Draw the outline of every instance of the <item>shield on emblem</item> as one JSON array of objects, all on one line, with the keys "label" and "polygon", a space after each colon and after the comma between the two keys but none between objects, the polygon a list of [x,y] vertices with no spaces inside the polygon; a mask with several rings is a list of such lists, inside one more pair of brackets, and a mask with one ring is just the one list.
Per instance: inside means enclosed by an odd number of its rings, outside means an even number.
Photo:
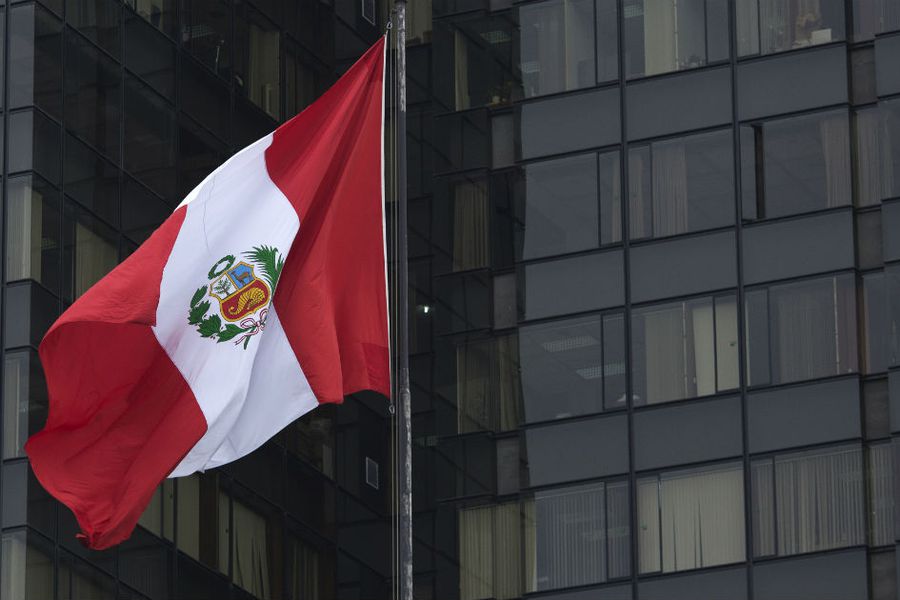
[{"label": "shield on emblem", "polygon": [[230,268],[223,274],[212,282],[209,287],[210,295],[219,300],[221,316],[228,321],[237,321],[257,311],[267,305],[270,298],[270,291],[265,282],[256,277],[253,266],[242,261]]}]

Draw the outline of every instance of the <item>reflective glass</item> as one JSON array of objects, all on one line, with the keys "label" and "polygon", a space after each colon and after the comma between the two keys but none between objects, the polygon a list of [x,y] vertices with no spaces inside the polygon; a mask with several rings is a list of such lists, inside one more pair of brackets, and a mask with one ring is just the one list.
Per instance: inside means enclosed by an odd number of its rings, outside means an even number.
[{"label": "reflective glass", "polygon": [[59,558],[58,581],[58,592],[60,598],[89,598],[93,600],[115,600],[115,593],[116,585],[114,579],[105,573],[61,549]]},{"label": "reflective glass", "polygon": [[437,201],[433,203],[433,213],[432,242],[438,252],[436,266],[442,271],[466,271],[490,266],[490,199],[487,183],[482,177],[462,177],[438,182]]},{"label": "reflective glass", "polygon": [[116,162],[119,158],[122,109],[121,77],[120,66],[77,36],[69,35],[67,39],[65,80],[65,121],[68,129]]},{"label": "reflective glass", "polygon": [[870,518],[869,527],[869,546],[893,545],[894,538],[894,447],[897,443],[885,442],[869,445],[866,450],[866,460],[867,488]]},{"label": "reflective glass", "polygon": [[75,200],[82,206],[92,211],[109,223],[116,223],[119,219],[119,169],[112,163],[101,156],[73,135],[67,133],[65,141],[65,179],[64,183],[66,195]]},{"label": "reflective glass", "polygon": [[601,483],[558,489],[535,493],[533,501],[525,501],[524,508],[526,580],[530,583],[530,591],[542,591],[602,582],[630,575],[630,539],[628,489],[626,481],[607,484]]},{"label": "reflective glass", "polygon": [[161,195],[171,200],[175,200],[176,190],[175,165],[176,152],[175,147],[176,125],[175,110],[165,100],[135,78],[128,75],[125,88],[124,165],[126,170]]},{"label": "reflective glass", "polygon": [[856,311],[856,286],[852,275],[840,275],[773,286],[748,292],[745,306],[747,323],[747,375],[749,385],[777,384],[857,372]]},{"label": "reflective glass", "polygon": [[893,0],[852,0],[854,29],[854,40],[861,40],[872,39],[875,35],[893,30],[900,29],[900,6]]},{"label": "reflective glass", "polygon": [[47,414],[47,391],[40,364],[36,352],[32,350],[6,351],[3,366],[3,455],[4,459],[25,456],[23,447],[29,436],[42,428]]},{"label": "reflective glass", "polygon": [[878,205],[883,199],[900,195],[900,151],[894,151],[894,147],[900,142],[900,101],[883,101],[878,107],[860,109],[854,112],[855,140],[854,164],[856,171],[856,200],[858,206]]},{"label": "reflective glass", "polygon": [[61,228],[59,192],[39,177],[35,175],[9,178],[7,185],[6,280],[32,279],[41,283],[50,290],[58,293],[60,282],[60,250],[61,246],[60,235]]},{"label": "reflective glass", "polygon": [[66,228],[67,234],[65,241],[67,256],[66,261],[71,261],[73,272],[72,282],[74,299],[80,296],[118,264],[118,243],[115,231],[84,211],[78,211],[73,223]]},{"label": "reflective glass", "polygon": [[508,104],[520,94],[518,78],[515,73],[513,54],[516,48],[516,29],[507,12],[485,17],[461,17],[435,23],[433,50],[434,71],[445,75],[434,79],[433,84],[436,97],[448,110],[462,110],[488,105],[495,106]]},{"label": "reflective glass", "polygon": [[121,54],[121,27],[122,5],[115,0],[66,0],[66,20],[68,24],[109,53],[114,57],[119,58]]},{"label": "reflective glass", "polygon": [[125,0],[126,5],[130,7],[136,14],[155,27],[171,37],[175,36],[176,23],[175,16],[175,0]]},{"label": "reflective glass", "polygon": [[637,508],[640,573],[680,571],[743,561],[745,557],[745,534],[743,470],[739,462],[705,468],[670,472],[637,480]]},{"label": "reflective glass", "polygon": [[[524,94],[529,97],[595,86],[597,81],[607,81],[617,76],[615,27],[609,27],[607,23],[616,21],[616,1],[600,0],[595,7],[595,0],[551,0],[544,2],[522,5],[519,10],[521,71]],[[602,33],[607,38],[612,33],[612,39],[597,39],[595,45],[595,11],[597,11],[597,25],[607,25]],[[595,61],[599,58],[600,64],[595,65]]]},{"label": "reflective glass", "polygon": [[735,216],[732,136],[729,130],[655,142],[645,146],[632,147],[629,153],[631,185],[629,191],[630,213],[631,238],[660,237],[733,224]]},{"label": "reflective glass", "polygon": [[327,73],[323,65],[297,44],[290,42],[286,44],[285,61],[285,90],[286,104],[284,117],[289,118],[298,113],[315,100],[324,89],[327,78]]},{"label": "reflective glass", "polygon": [[44,600],[54,597],[54,585],[55,577],[53,557],[53,548],[38,535],[29,535],[23,530],[7,532],[2,535],[2,547],[0,549],[0,597],[4,600]]},{"label": "reflective glass", "polygon": [[766,54],[822,44],[844,39],[845,35],[845,9],[843,0],[818,0],[812,3],[805,0],[742,0],[736,3],[737,19],[738,52],[740,56],[760,54]]},{"label": "reflective glass", "polygon": [[625,55],[625,69],[628,77],[646,76],[692,68],[727,59],[729,55],[728,32],[728,9],[726,0],[630,0],[626,5],[624,17]]},{"label": "reflective glass", "polygon": [[849,204],[851,200],[851,166],[848,115],[843,110],[777,120],[741,127],[743,199],[743,215],[745,219],[762,219],[825,209]]},{"label": "reflective glass", "polygon": [[887,301],[884,274],[881,272],[863,274],[862,278],[863,284],[863,315],[865,342],[864,347],[865,373],[875,373],[887,371],[888,363],[888,354],[889,334],[887,318]]},{"label": "reflective glass", "polygon": [[223,0],[182,0],[181,9],[181,41],[185,48],[201,62],[218,75],[225,77],[229,75],[232,64],[232,8],[230,3]]},{"label": "reflective glass", "polygon": [[608,315],[522,327],[519,332],[519,356],[525,422],[542,421],[600,412],[606,409],[625,407],[624,379],[625,375],[623,315]]},{"label": "reflective glass", "polygon": [[10,45],[9,50],[9,108],[37,105],[55,117],[60,117],[63,82],[62,59],[62,22],[38,4],[27,4],[12,7],[9,12]]},{"label": "reflective glass", "polygon": [[707,395],[736,388],[738,384],[737,326],[736,301],[733,295],[712,298],[708,297],[637,309],[632,313],[632,361],[634,377],[634,401],[636,405],[651,404]]},{"label": "reflective glass", "polygon": [[459,550],[459,600],[474,600],[516,598],[522,594],[522,567],[521,554],[523,543],[521,512],[518,501],[501,504],[462,509],[458,514]]},{"label": "reflective glass", "polygon": [[141,19],[136,17],[130,13],[126,13],[125,34],[125,64],[128,69],[137,75],[159,93],[165,96],[170,100],[174,100],[175,80],[175,45],[167,38]]},{"label": "reflective glass", "polygon": [[514,335],[461,343],[457,346],[456,367],[456,401],[458,412],[458,433],[478,431],[505,431],[515,429],[522,421],[522,384],[519,380],[520,366],[519,349]]},{"label": "reflective glass", "polygon": [[753,462],[751,471],[754,556],[783,556],[853,546],[864,543],[866,538],[866,514],[863,483],[863,458],[861,448],[849,446],[825,450],[817,450],[781,455]]},{"label": "reflective glass", "polygon": [[243,14],[237,25],[238,34],[235,81],[237,85],[237,92],[243,94],[252,102],[274,118],[280,118],[281,111],[280,62],[280,31],[269,21],[258,12],[243,4],[241,8]]}]

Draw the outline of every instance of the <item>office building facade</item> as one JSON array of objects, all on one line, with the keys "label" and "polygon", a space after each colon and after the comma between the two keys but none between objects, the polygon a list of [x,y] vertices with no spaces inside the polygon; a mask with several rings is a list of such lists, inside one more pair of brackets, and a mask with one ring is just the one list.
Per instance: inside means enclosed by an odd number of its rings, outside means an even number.
[{"label": "office building facade", "polygon": [[[412,0],[409,5],[408,156],[411,363],[413,391],[415,597],[438,600],[857,599],[897,599],[895,489],[900,415],[900,4],[893,0]],[[390,8],[386,3],[306,0],[51,0],[7,3],[3,7],[3,348],[0,597],[6,598],[390,598],[391,589],[391,419],[383,397],[361,395],[311,414],[235,465],[162,485],[131,540],[115,550],[91,553],[77,544],[75,520],[37,485],[20,447],[46,416],[46,395],[35,347],[58,313],[133,250],[203,176],[228,156],[309,103],[379,35]]]}]

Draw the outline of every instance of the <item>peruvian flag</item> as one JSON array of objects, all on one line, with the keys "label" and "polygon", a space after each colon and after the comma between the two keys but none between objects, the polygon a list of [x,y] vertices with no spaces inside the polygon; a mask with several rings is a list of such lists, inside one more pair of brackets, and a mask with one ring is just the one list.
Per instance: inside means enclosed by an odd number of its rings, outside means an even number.
[{"label": "peruvian flag", "polygon": [[267,136],[233,156],[199,184],[152,236],[132,255],[75,302],[48,331],[39,348],[49,388],[50,404],[46,426],[25,444],[35,474],[46,489],[75,513],[87,546],[101,550],[127,539],[159,483],[166,477],[179,477],[228,463],[253,451],[292,421],[324,402],[341,403],[345,395],[368,388],[388,396],[390,387],[384,226],[383,133],[385,42],[383,37],[317,102]]}]

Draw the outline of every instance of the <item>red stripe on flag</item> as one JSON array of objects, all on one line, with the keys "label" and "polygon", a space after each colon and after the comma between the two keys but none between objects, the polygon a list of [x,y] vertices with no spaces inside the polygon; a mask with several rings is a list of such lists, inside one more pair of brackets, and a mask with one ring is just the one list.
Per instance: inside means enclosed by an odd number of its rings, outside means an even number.
[{"label": "red stripe on flag", "polygon": [[390,384],[382,206],[382,112],[384,41],[383,37],[318,101],[275,131],[273,142],[266,152],[266,164],[270,177],[297,210],[301,224],[280,278],[274,302],[286,335],[319,402],[342,402],[344,395],[367,389],[390,395]]},{"label": "red stripe on flag", "polygon": [[155,321],[162,273],[185,216],[186,208],[178,209],[136,252],[74,303],[48,332],[40,346],[40,355],[46,375],[50,397],[49,414],[44,430],[31,437],[25,447],[35,473],[44,487],[73,511],[83,531],[84,542],[93,549],[103,549],[127,539],[160,481],[165,478],[206,431],[206,420],[183,377],[161,347],[151,328]]}]

